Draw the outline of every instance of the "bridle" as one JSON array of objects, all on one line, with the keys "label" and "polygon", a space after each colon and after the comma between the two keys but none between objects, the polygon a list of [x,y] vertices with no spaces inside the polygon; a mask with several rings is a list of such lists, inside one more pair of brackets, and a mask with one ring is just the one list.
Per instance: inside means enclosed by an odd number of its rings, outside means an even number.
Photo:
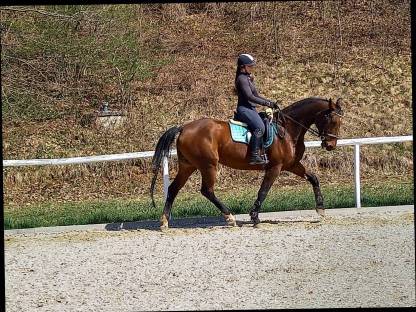
[{"label": "bridle", "polygon": [[[307,130],[307,131],[320,138],[321,141],[327,140],[329,136],[329,138],[340,139],[337,135],[325,132],[326,129],[323,129],[321,133],[315,130],[316,129],[309,128],[300,123],[288,115],[284,113],[280,109],[276,109],[276,111],[284,117],[282,118],[286,118],[286,117],[303,128]],[[328,120],[330,115],[334,114],[340,117],[344,117],[344,114],[341,110],[340,112],[334,111],[330,111],[323,116]]]}]

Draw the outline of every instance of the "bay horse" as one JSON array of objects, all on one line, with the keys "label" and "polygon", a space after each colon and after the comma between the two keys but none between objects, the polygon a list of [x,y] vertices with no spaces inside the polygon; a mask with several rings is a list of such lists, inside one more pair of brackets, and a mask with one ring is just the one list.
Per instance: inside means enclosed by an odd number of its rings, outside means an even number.
[{"label": "bay horse", "polygon": [[[190,176],[195,170],[199,170],[202,177],[201,193],[221,211],[228,225],[235,226],[236,222],[234,217],[229,210],[215,195],[214,188],[218,166],[220,164],[236,169],[247,170],[264,170],[265,174],[255,202],[249,212],[252,221],[255,225],[260,222],[259,215],[261,206],[274,182],[282,171],[288,171],[310,182],[313,188],[316,204],[316,210],[319,215],[324,216],[324,202],[317,176],[306,169],[300,162],[305,150],[304,137],[306,132],[309,131],[320,137],[322,147],[329,151],[333,150],[336,146],[343,113],[341,106],[343,101],[339,98],[335,103],[331,100],[315,97],[310,97],[296,102],[281,110],[273,110],[273,122],[280,120],[279,131],[283,131],[284,137],[275,136],[272,144],[266,151],[269,162],[265,165],[249,165],[248,145],[243,143],[237,143],[232,140],[228,122],[209,118],[204,118],[190,122],[178,127],[172,127],[165,132],[158,141],[152,161],[153,177],[150,190],[153,206],[156,207],[153,196],[157,176],[163,157],[167,156],[178,132],[177,142],[178,172],[168,189],[167,197],[162,215],[160,219],[160,226],[162,230],[167,228],[172,205],[175,198]],[[318,131],[310,128],[314,123]]]}]

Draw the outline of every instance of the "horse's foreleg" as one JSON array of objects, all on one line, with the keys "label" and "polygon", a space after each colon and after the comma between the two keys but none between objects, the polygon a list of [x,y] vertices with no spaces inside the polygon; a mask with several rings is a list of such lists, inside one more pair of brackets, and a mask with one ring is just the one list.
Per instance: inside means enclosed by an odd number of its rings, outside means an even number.
[{"label": "horse's foreleg", "polygon": [[164,229],[168,228],[168,223],[169,217],[173,202],[177,195],[179,191],[184,185],[190,176],[196,169],[195,167],[179,162],[179,169],[177,174],[175,178],[169,186],[168,193],[164,208],[163,213],[160,219],[160,229]]},{"label": "horse's foreleg", "polygon": [[324,205],[324,201],[320,188],[319,180],[316,175],[312,173],[307,171],[301,163],[297,163],[291,168],[287,170],[305,179],[311,183],[314,192],[316,204],[316,209],[317,213],[321,216],[325,215]]},{"label": "horse's foreleg", "polygon": [[324,216],[325,214],[323,197],[321,193],[319,181],[316,175],[312,173],[307,172],[305,175],[306,175],[306,179],[312,184],[315,197],[316,205],[316,210],[319,215]]},{"label": "horse's foreleg", "polygon": [[228,225],[235,226],[236,224],[235,218],[224,204],[215,196],[214,189],[214,185],[216,180],[216,176],[217,170],[215,165],[210,165],[206,167],[199,169],[202,175],[202,179],[201,194],[209,200],[220,210],[224,217]]},{"label": "horse's foreleg", "polygon": [[258,216],[261,206],[274,182],[279,175],[281,170],[281,165],[277,165],[266,170],[266,172],[262,182],[262,184],[258,192],[258,194],[257,198],[252,207],[249,213],[250,217],[254,224],[256,224],[260,223]]}]

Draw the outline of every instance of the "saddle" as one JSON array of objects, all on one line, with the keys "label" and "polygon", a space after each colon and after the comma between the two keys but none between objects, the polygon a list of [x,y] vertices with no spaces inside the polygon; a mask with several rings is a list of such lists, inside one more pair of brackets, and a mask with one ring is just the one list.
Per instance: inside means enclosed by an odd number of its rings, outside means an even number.
[{"label": "saddle", "polygon": [[[262,138],[262,147],[264,151],[271,146],[274,140],[275,134],[282,138],[284,134],[280,131],[280,127],[275,123],[273,123],[270,117],[270,112],[266,111],[267,112],[260,112],[259,114],[264,123],[265,127],[265,132]],[[237,120],[237,115],[234,111],[234,118],[229,120],[229,124],[232,138],[234,142],[249,144],[250,139],[252,134],[248,129],[248,125],[245,123]]]}]

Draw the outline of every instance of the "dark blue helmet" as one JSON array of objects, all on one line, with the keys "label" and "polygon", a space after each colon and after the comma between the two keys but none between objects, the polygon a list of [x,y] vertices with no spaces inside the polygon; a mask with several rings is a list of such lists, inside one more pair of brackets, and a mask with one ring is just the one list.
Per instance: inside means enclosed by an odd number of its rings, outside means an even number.
[{"label": "dark blue helmet", "polygon": [[255,65],[255,61],[253,57],[249,54],[240,54],[238,58],[237,64],[238,66],[247,65]]}]

